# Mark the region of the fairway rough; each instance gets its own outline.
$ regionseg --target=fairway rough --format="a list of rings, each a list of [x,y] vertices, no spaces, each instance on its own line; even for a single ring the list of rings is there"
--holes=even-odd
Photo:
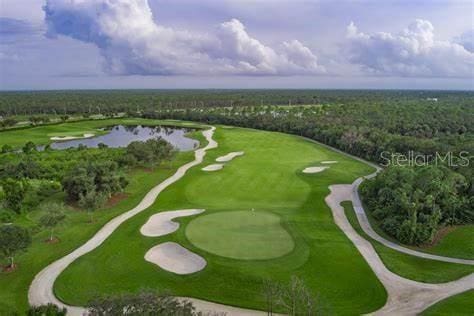
[[[218,147],[218,144],[212,137],[216,128],[212,127],[202,132],[208,143],[205,147],[195,150],[195,159],[183,165],[170,177],[166,179],[150,190],[140,202],[132,209],[115,217],[104,225],[95,235],[84,244],[67,255],[53,262],[38,273],[31,284],[28,293],[28,301],[30,305],[34,306],[52,303],[62,308],[63,307],[68,310],[68,315],[78,316],[82,316],[86,311],[84,307],[67,305],[60,301],[55,295],[53,289],[55,280],[66,268],[78,258],[90,252],[100,246],[119,226],[130,218],[145,210],[153,204],[160,193],[169,186],[183,177],[189,169],[201,163],[206,155],[206,151]]]
[[[217,158],[216,161],[219,162],[227,162],[232,160],[236,157],[244,155],[244,152],[242,151],[238,152],[232,152],[225,155]]]
[[[142,235],[149,237],[157,237],[161,236],[166,235],[175,231],[179,228],[180,224],[172,220],[180,217],[190,216],[194,215],[199,214],[205,211],[204,209],[187,209],[185,210],[181,210],[161,212],[151,216],[145,224],[141,227],[140,231]]]
[[[301,172],[309,174],[318,173],[324,171],[324,170],[330,168],[328,167],[308,167],[306,168]]]
[[[222,164],[213,164],[209,165],[201,169],[201,170],[209,172],[212,171],[217,171],[223,169],[224,165]]]
[[[78,139],[90,138],[95,136],[95,134],[90,133],[86,133],[82,135],[84,136],[63,136],[65,137],[58,136],[54,136],[50,138],[50,140],[57,141],[64,141]]]
[[[195,273],[203,269],[207,263],[205,259],[174,242],[165,242],[150,249],[145,255],[145,260],[155,264],[165,270],[173,273],[182,275]]]

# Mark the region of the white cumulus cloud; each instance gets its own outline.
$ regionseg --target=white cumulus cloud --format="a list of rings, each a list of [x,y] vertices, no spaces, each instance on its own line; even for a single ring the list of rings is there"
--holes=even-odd
[[[284,42],[278,50],[270,47],[249,35],[245,27],[239,20],[235,19],[222,23],[214,30],[208,34],[177,30],[156,23],[147,0],[47,0],[45,7],[45,19],[48,29],[47,34],[52,37],[60,35],[65,36],[96,45],[104,58],[107,73],[126,75],[134,74],[147,75],[187,75],[220,74],[255,75],[299,75],[324,73],[326,69],[318,64],[316,56],[306,47],[298,41]]]
[[[417,19],[404,30],[396,34],[381,32],[370,34],[362,33],[352,22],[347,28],[347,48],[350,62],[361,65],[363,69],[370,73],[382,75],[426,77],[472,77],[474,69],[474,54],[466,47],[454,41],[443,41],[435,39],[434,28],[429,21]]]

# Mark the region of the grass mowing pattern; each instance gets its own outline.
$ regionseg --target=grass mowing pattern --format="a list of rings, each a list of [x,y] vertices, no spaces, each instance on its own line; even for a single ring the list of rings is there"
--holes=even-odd
[[[274,258],[282,256],[288,253],[295,247],[292,238],[283,228],[280,223],[280,219],[277,215],[267,212],[246,210],[244,211],[227,211],[215,213],[208,215],[201,215],[189,223],[186,229],[186,237],[197,247],[211,253],[221,256],[235,259],[248,260],[258,260]]]
[[[349,221],[358,234],[370,241],[388,269],[397,274],[403,277],[421,282],[434,283],[439,283],[451,281],[462,277],[470,273],[474,272],[474,266],[450,263],[426,259],[402,253],[387,247],[372,239],[364,233],[359,224],[351,202],[347,201],[342,203],[347,217]]]
[[[465,292],[446,299],[441,301],[424,311],[421,315],[424,316],[438,316],[469,315],[473,315],[474,307],[474,289],[469,291]]]
[[[144,288],[165,289],[176,295],[193,297],[250,308],[265,308],[262,292],[262,279],[267,278],[287,283],[293,274],[302,278],[310,289],[338,314],[359,314],[371,312],[384,305],[386,298],[385,290],[356,249],[334,223],[331,212],[323,200],[329,193],[328,185],[336,183],[350,183],[358,177],[373,172],[371,167],[318,145],[295,136],[237,128],[226,129],[218,128],[214,137],[220,144],[219,148],[209,151],[202,165],[210,164],[218,157],[233,151],[244,151],[245,155],[227,164],[224,169],[213,173],[202,172],[199,166],[191,169],[185,177],[161,193],[153,206],[124,223],[101,246],[72,264],[56,281],[55,291],[59,298],[71,304],[84,304],[93,297],[95,293],[112,294],[127,292],[137,292]],[[203,215],[177,219],[182,224],[179,230],[169,235],[155,238],[143,237],[139,230],[149,217],[159,211],[184,209],[205,208],[207,214],[254,209],[260,212],[271,212],[281,217],[281,224],[294,240],[295,247],[291,252],[278,258],[266,260],[234,260],[202,251],[191,243],[185,235],[186,226],[195,218]],[[152,247],[165,241],[173,241],[204,257],[208,264],[205,269],[197,273],[185,276],[175,275],[145,261],[144,254]],[[306,167],[327,160],[336,160],[340,162],[323,173],[307,175],[300,172]]]

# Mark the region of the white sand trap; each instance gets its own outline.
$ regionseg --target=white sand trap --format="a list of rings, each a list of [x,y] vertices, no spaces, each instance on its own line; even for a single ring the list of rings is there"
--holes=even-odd
[[[317,173],[324,171],[324,170],[330,168],[328,167],[308,167],[304,169],[303,172],[304,173],[310,174]]]
[[[165,242],[150,249],[145,255],[145,260],[155,264],[165,270],[181,275],[194,273],[204,269],[207,263],[205,259],[174,242]]]
[[[80,139],[93,137],[96,135],[91,133],[86,133],[82,135],[84,136],[63,136],[65,137],[57,136],[51,137],[50,140],[57,141],[65,141],[69,140]]]
[[[189,216],[199,214],[205,211],[203,209],[188,209],[186,210],[182,210],[161,212],[151,216],[145,224],[141,227],[140,231],[142,235],[150,237],[156,237],[165,235],[171,233],[175,231],[179,228],[179,223],[173,221],[174,218]]]
[[[225,155],[217,158],[216,161],[219,162],[226,162],[230,161],[236,157],[244,155],[244,152],[240,151],[241,152],[232,152]]]
[[[338,161],[322,161],[321,164],[333,164],[338,163]]]
[[[201,170],[209,172],[210,171],[215,171],[220,170],[225,166],[222,164],[213,164],[209,165],[201,169]]]

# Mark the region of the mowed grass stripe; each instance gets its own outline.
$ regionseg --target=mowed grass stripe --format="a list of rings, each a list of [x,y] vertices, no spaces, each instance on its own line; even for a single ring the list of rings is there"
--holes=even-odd
[[[224,169],[210,173],[203,172],[199,167],[191,169],[186,176],[163,192],[152,207],[123,224],[102,246],[77,261],[58,278],[55,289],[60,298],[71,304],[85,304],[96,293],[108,294],[138,291],[143,288],[166,289],[175,295],[196,297],[207,300],[250,308],[263,309],[265,304],[262,292],[262,279],[267,278],[287,283],[293,274],[302,278],[315,295],[319,295],[337,314],[358,314],[370,312],[385,304],[386,294],[382,286],[356,249],[334,223],[329,209],[324,202],[324,197],[329,193],[328,185],[336,183],[350,183],[359,176],[373,172],[371,167],[295,136],[238,128],[228,129],[218,128],[215,137],[221,147],[208,152],[203,165],[210,164],[218,157],[233,151],[244,151],[245,155],[227,163]],[[294,250],[278,258],[261,260],[237,260],[216,255],[202,250],[191,243],[185,233],[187,225],[198,216],[178,219],[182,227],[173,234],[157,238],[147,238],[140,235],[139,230],[149,217],[159,211],[184,209],[189,208],[205,208],[207,214],[255,209],[260,212],[274,213],[281,218],[281,224],[294,240]],[[208,264],[204,270],[187,276],[179,276],[162,270],[158,267],[145,261],[143,257],[147,250],[157,244],[166,241],[174,241],[205,258]],[[340,162],[323,173],[312,175],[302,175],[301,170],[305,167],[325,160],[336,160]]]

